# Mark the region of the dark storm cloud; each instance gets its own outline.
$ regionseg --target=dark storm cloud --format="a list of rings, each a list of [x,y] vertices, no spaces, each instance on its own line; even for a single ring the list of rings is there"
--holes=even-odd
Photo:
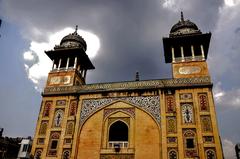
[[[162,8],[164,1],[156,1],[134,0],[130,1],[126,0],[120,1],[115,0],[111,1],[66,1],[51,1],[43,0],[39,1],[29,0],[22,0],[20,4],[13,0],[3,2],[5,11],[11,20],[16,21],[22,26],[24,26],[23,34],[37,40],[42,40],[46,39],[47,35],[40,35],[36,33],[37,31],[49,33],[54,32],[67,26],[71,26],[78,24],[80,29],[92,31],[99,36],[101,43],[101,48],[97,56],[93,61],[97,69],[91,72],[88,78],[90,82],[114,81],[123,80],[132,80],[136,71],[139,71],[142,79],[170,77],[170,70],[168,65],[164,64],[164,59],[162,45],[162,37],[167,36],[172,25],[178,21],[180,17],[180,8],[178,12],[172,12],[171,9]],[[207,26],[207,29],[211,29],[217,19],[217,8],[221,5],[221,1],[195,1],[188,2],[188,6],[192,6],[192,8],[181,6],[185,13],[185,17],[192,20],[201,26]]]

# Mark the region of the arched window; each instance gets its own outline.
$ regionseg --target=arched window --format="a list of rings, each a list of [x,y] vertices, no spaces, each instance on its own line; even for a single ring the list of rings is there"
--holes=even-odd
[[[40,135],[45,135],[47,130],[47,124],[49,123],[45,122],[42,122],[40,127],[39,134]]]
[[[61,127],[61,124],[63,119],[64,111],[60,109],[55,112],[54,122],[54,126],[57,127]]]
[[[185,130],[183,136],[184,134],[184,143],[185,147],[184,145],[185,151],[185,157],[192,158],[193,158],[193,157],[198,155],[197,149],[197,145],[196,132],[194,130],[188,129],[189,130]]]
[[[125,123],[121,121],[118,121],[114,123],[110,126],[109,135],[109,141],[128,141],[128,127]]]
[[[177,152],[174,150],[170,150],[168,154],[170,156],[167,158],[172,159],[177,159]]]
[[[120,121],[117,121],[111,125],[109,129],[109,147],[128,147],[128,127],[124,122]]]
[[[48,155],[53,156],[55,156],[57,153],[58,144],[60,136],[60,133],[58,132],[53,132],[51,135],[50,141],[49,144],[49,150]]]
[[[68,122],[67,125],[66,131],[66,135],[72,135],[74,130],[74,123],[72,122]]]
[[[189,131],[185,131],[184,135],[185,141],[185,145],[187,149],[191,149],[195,148],[196,144],[195,143],[195,132],[191,131],[193,130],[187,130]]]
[[[216,156],[214,150],[209,149],[209,150],[206,151],[206,153],[207,159],[216,159]]]

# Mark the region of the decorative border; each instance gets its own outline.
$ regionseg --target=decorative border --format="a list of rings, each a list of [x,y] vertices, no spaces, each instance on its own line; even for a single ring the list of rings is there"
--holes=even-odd
[[[109,109],[104,109],[104,119],[110,114],[118,111],[122,111],[127,113],[130,114],[134,119],[135,117],[135,112],[134,108],[107,108]]]
[[[180,96],[180,100],[191,100],[192,98],[192,93],[182,93],[178,96]]]
[[[82,106],[81,113],[80,123],[83,124],[88,117],[92,114],[99,110],[105,106],[117,101],[123,101],[127,102],[148,112],[155,118],[158,123],[160,123],[160,100],[159,96],[147,96],[145,97],[128,97],[110,98],[92,99],[87,99],[83,100]]]
[[[56,106],[62,106],[66,105],[66,100],[57,100],[56,102]]]
[[[44,90],[43,95],[59,94],[74,93],[87,93],[94,92],[115,91],[123,90],[136,89],[144,89],[159,88],[178,87],[195,86],[212,85],[211,80],[209,76],[205,76],[207,77],[191,78],[187,78],[167,79],[157,80],[139,81],[121,82],[111,83],[107,83],[89,84],[77,86],[72,86],[52,87],[46,87]]]
[[[112,158],[117,159],[134,159],[134,154],[100,154],[100,159],[114,159]]]
[[[117,121],[121,120],[127,123],[128,126],[130,126],[130,118],[128,117],[115,117],[113,118],[109,118],[108,121],[108,129],[109,127],[109,126]]]

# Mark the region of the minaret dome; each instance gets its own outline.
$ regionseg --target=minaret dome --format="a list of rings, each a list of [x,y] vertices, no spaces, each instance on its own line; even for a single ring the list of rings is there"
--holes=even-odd
[[[197,25],[189,20],[184,20],[183,13],[182,11],[181,13],[181,17],[180,21],[177,22],[179,23],[174,24],[171,29],[170,31],[170,35],[169,35],[170,37],[181,36],[186,36],[196,34],[201,34],[201,32],[198,28]]]
[[[86,41],[83,39],[84,38],[77,33],[78,26],[76,26],[76,28],[74,32],[67,35],[68,36],[63,37],[63,38],[60,43],[60,45],[55,46],[54,50],[55,49],[59,49],[70,48],[83,48],[85,52],[87,50],[87,46]]]

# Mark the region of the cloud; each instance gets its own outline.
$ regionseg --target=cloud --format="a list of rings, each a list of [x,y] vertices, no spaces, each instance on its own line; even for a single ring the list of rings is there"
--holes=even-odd
[[[226,6],[231,7],[232,7],[236,5],[240,2],[239,0],[224,0]]]
[[[178,12],[184,8],[184,10],[188,10],[191,6],[192,3],[188,3],[190,2],[186,0],[164,0],[163,5],[162,3],[163,8],[165,8],[171,10],[175,12]]]
[[[39,90],[40,92],[42,88],[43,88],[49,71],[50,71],[52,64],[51,60],[50,60],[44,52],[46,50],[52,50],[56,44],[60,44],[60,40],[65,36],[74,31],[74,29],[70,28],[66,28],[64,29],[59,31],[55,33],[49,35],[48,40],[45,42],[39,42],[33,41],[31,42],[29,50],[23,53],[23,58],[25,61],[24,65],[29,79],[35,84],[35,89]],[[100,41],[98,37],[94,34],[83,30],[78,30],[78,33],[83,36],[87,43],[88,47],[88,48],[86,52],[92,59],[96,55],[100,47]]]
[[[233,142],[227,139],[223,139],[222,142],[224,155],[225,159],[232,159],[236,158],[235,151],[235,147],[234,149],[235,146]]]
[[[220,78],[225,80],[227,78],[232,77],[234,78],[230,80],[240,81],[240,76],[235,76],[235,72],[240,68],[240,63],[236,61],[235,63],[236,59],[240,59],[240,45],[239,47],[240,40],[239,23],[240,19],[239,15],[240,13],[240,9],[239,11],[240,4],[239,2],[233,3],[236,4],[230,7],[228,6],[228,2],[225,1],[225,5],[219,8],[219,19],[214,30],[213,34],[212,47],[213,53],[210,54],[209,63],[210,63],[210,67],[212,71],[214,77],[219,79]],[[228,77],[224,77],[227,73]],[[217,68],[219,69],[214,69]]]
[[[214,97],[216,100],[216,101],[220,102],[218,101],[221,101],[222,97],[225,95],[225,91],[221,88],[221,84],[222,86],[221,82],[217,82],[219,83],[215,84],[213,91]]]
[[[230,90],[224,90],[222,87],[222,83],[220,82],[218,82],[214,87],[213,91],[215,100],[217,105],[221,106],[222,108],[233,109],[239,109],[240,107],[240,88],[233,88]]]
[[[216,84],[214,87],[214,96],[216,100],[217,105],[221,106],[224,110],[235,109],[240,109],[240,87],[239,83],[240,79],[239,73],[240,63],[238,62],[240,58],[240,44],[239,46],[240,40],[239,24],[240,18],[239,16],[240,12],[239,8],[240,6],[240,0],[233,1],[235,0],[225,0],[223,5],[218,10],[219,15],[219,19],[214,30],[212,40],[208,62],[209,62],[210,70],[213,80]]]

